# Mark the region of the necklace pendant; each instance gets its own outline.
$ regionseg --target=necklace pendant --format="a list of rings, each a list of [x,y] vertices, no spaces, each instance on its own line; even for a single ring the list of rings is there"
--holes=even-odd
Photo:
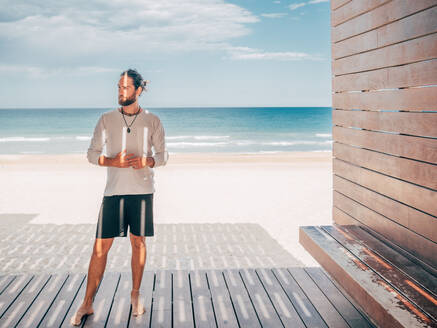
[[[127,132],[130,133],[131,132],[130,128],[127,128]]]

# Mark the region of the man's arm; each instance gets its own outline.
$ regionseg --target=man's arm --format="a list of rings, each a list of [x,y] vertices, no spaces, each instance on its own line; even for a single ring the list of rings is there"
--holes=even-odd
[[[169,157],[165,142],[165,132],[161,122],[158,117],[156,124],[155,129],[152,135],[152,143],[154,150],[155,154],[152,156],[154,163],[155,164],[151,167],[156,167],[165,165],[167,162]]]
[[[104,144],[106,143],[106,130],[105,130],[103,114],[99,119],[95,128],[87,153],[87,158],[89,162],[96,165],[100,165],[101,160],[100,159]]]

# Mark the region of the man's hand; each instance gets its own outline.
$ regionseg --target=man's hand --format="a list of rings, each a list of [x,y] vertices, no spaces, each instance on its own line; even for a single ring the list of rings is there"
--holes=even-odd
[[[110,158],[102,156],[100,156],[99,161],[99,165],[104,166],[108,166],[122,168],[126,168],[130,166],[129,162],[127,158],[134,155],[135,154],[132,154],[126,155],[126,150],[119,152],[114,158]]]
[[[139,169],[143,168],[147,166],[153,168],[155,164],[153,157],[137,157],[133,156],[128,158],[127,158],[129,165],[130,166],[131,166],[135,169]]]

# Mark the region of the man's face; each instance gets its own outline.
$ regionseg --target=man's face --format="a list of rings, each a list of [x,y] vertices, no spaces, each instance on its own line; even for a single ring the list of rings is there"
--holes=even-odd
[[[133,83],[133,79],[125,74],[120,79],[118,85],[118,103],[123,106],[127,106],[133,103],[137,100],[138,95],[135,89],[135,87]]]

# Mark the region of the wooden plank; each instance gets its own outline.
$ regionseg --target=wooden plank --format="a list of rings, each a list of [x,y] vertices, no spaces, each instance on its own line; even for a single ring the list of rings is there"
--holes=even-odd
[[[178,327],[184,328],[185,327],[194,328],[194,321],[193,316],[191,295],[189,279],[188,272],[187,270],[175,270],[172,272],[173,276],[173,326]]]
[[[206,273],[207,279],[212,297],[212,301],[218,327],[238,327],[238,323],[237,319],[232,302],[230,298],[229,292],[227,289],[222,272],[218,270],[207,270]]]
[[[334,109],[332,112],[332,117],[333,125],[336,125],[346,127],[352,127],[370,130],[392,132],[411,135],[437,138],[437,113],[395,112],[343,110]]]
[[[327,327],[326,323],[323,320],[317,310],[311,302],[306,296],[295,280],[290,273],[286,269],[282,268],[274,268],[272,270],[296,310],[303,321],[306,327]]]
[[[336,59],[361,53],[379,48],[388,46],[397,43],[424,36],[428,34],[437,32],[437,23],[435,18],[437,15],[437,7],[433,7],[389,24],[383,26],[355,36],[342,41],[332,44],[332,57]]]
[[[405,2],[404,0],[392,0],[394,1],[387,2],[383,5],[356,17],[338,26],[332,27],[332,34],[331,39],[334,44],[342,40],[350,38],[356,35],[364,33],[371,30],[375,30],[383,26],[388,26],[388,27],[397,21],[405,18],[409,16],[427,9],[437,4],[437,0],[418,0]],[[406,29],[415,29],[410,24]]]
[[[437,244],[429,240],[398,224],[353,200],[335,191],[333,193],[333,205],[351,216],[362,224],[375,231],[399,246],[407,250],[414,255],[420,258],[432,266],[437,266]]]
[[[69,274],[68,278],[59,293],[55,298],[53,303],[45,314],[41,322],[39,327],[60,327],[66,316],[66,314],[71,313],[70,317],[65,318],[68,322],[73,314],[72,310],[76,310],[76,308],[72,309],[71,308],[72,302],[76,299],[77,293],[81,288],[85,288],[86,281],[85,280],[85,274],[79,273]],[[83,299],[83,293],[82,297],[81,302]],[[68,311],[71,309],[70,313]]]
[[[403,65],[414,62],[432,59],[437,57],[437,33],[432,34],[395,44],[385,47],[346,57],[339,59],[333,61],[332,66],[333,75],[337,76],[340,75],[394,66]]]
[[[289,298],[285,293],[276,277],[270,269],[262,268],[255,270],[265,289],[284,326],[285,327],[305,327],[305,326],[302,320],[299,316]]]
[[[118,284],[109,316],[105,327],[111,328],[118,327],[127,327],[128,325],[130,315],[130,292],[132,288],[131,278],[131,274],[128,272],[121,272],[120,275],[120,279]],[[146,314],[142,315],[145,316]]]
[[[410,279],[410,277],[378,255],[370,250],[364,245],[355,240],[349,233],[339,227],[328,226],[324,226],[321,228],[350,252],[384,279],[389,285],[402,293],[405,297],[430,318],[436,322],[437,317],[437,298]]]
[[[333,93],[333,107],[340,109],[380,110],[393,110],[416,111],[433,111],[437,110],[437,87],[424,87],[420,88],[411,88],[381,91],[359,92],[349,92]],[[437,42],[437,37],[435,41]]]
[[[172,301],[171,297],[172,289],[172,278],[171,271],[165,270],[159,270],[156,272],[155,283],[155,288],[153,292],[152,318],[151,322],[150,327],[171,327],[172,317]]]
[[[23,291],[33,278],[33,275],[28,275],[22,274],[24,275],[17,275],[15,279],[10,283],[0,296],[0,319],[2,319],[8,309],[15,301],[19,296],[22,291]]]
[[[364,244],[373,252],[383,258],[393,266],[395,266],[409,276],[411,280],[412,280],[419,284],[429,292],[436,296],[437,286],[437,278],[427,271],[399,252],[395,250],[368,233],[358,226],[343,226],[341,227],[354,237],[358,241]]]
[[[209,289],[206,277],[206,272],[203,270],[196,270],[189,272],[193,301],[193,305],[195,320],[194,318],[196,327],[201,328],[215,328],[217,327],[211,298],[211,294]]]
[[[347,3],[341,7],[336,9],[336,10],[331,12],[331,26],[334,27],[339,25],[345,22],[372,10],[392,0],[362,0],[360,1],[352,1]]]
[[[73,301],[69,307],[64,319],[59,327],[71,327],[71,322],[70,324],[71,319],[75,314],[82,303],[86,292],[87,280],[89,278],[86,278],[75,295]],[[98,292],[103,283],[104,275],[100,282],[93,299],[93,305],[94,313],[88,316],[86,315],[82,317],[82,321],[80,326],[83,327],[87,320],[91,317],[96,315],[97,310],[95,301]]]
[[[155,271],[146,270],[144,271],[140,291],[140,296],[146,310],[144,314],[140,316],[133,316],[131,312],[130,315],[129,328],[145,327],[149,327],[150,321],[151,323],[153,296],[153,292],[155,281]],[[126,276],[125,280],[129,279],[129,291],[128,295],[129,307],[131,310],[130,301],[130,292],[132,288],[132,280]],[[155,306],[157,305],[155,302]]]
[[[8,286],[17,276],[15,275],[5,275],[0,277],[0,296],[3,292]]]
[[[257,317],[255,310],[249,297],[249,295],[244,285],[241,277],[237,269],[227,269],[223,271],[223,273],[227,287],[229,291],[231,300],[234,306],[234,310],[235,310],[238,321],[239,327],[245,327],[249,328],[262,327]]]
[[[152,316],[151,323],[150,327],[172,327],[172,300],[171,296],[172,292],[172,276],[171,271],[167,270],[160,270],[156,272],[155,288],[153,294]]]
[[[434,164],[437,164],[437,139],[425,138],[396,134],[346,128],[338,126],[334,126],[332,129],[332,136],[333,141],[377,151],[393,155],[411,159],[418,160]]]
[[[20,328],[37,327],[44,317],[49,308],[51,307],[56,297],[62,288],[68,278],[68,274],[55,274],[50,277],[50,279],[36,299],[32,305],[21,319],[19,323],[14,328]],[[9,325],[12,326],[12,323]]]
[[[266,327],[279,327],[283,326],[281,319],[278,314],[260,281],[254,269],[241,269],[240,272],[242,279],[251,299],[259,320],[261,321],[261,326]]]
[[[359,328],[369,327],[373,327],[350,302],[338,289],[328,277],[323,272],[321,268],[313,267],[308,267],[304,269],[322,292],[328,297],[330,301],[336,309],[346,321],[350,327]]]
[[[387,322],[391,322],[391,327],[423,327],[424,325],[435,326],[430,318],[426,317],[418,308],[390,286],[374,272],[344,248],[336,241],[326,233],[316,227],[300,227],[299,234],[299,241],[336,281],[340,283],[347,293],[353,297],[362,307],[366,313],[370,313],[373,319],[379,325],[384,326]]]
[[[401,203],[383,195],[377,193],[334,174],[333,179],[333,189],[369,208],[373,209],[380,214],[399,224],[436,243],[437,241],[437,219],[423,212]]]
[[[120,273],[112,272],[105,272],[99,288],[95,296],[93,304],[94,311],[94,315],[87,318],[83,327],[105,327],[106,322],[111,310],[113,299],[117,289],[120,277]]]
[[[349,2],[353,0],[332,0],[331,3],[331,9],[332,11],[335,10]]]
[[[349,328],[349,326],[333,305],[331,304],[329,300],[322,292],[314,282],[302,268],[294,267],[296,268],[288,268],[288,270],[303,291],[307,297],[315,307],[325,322],[329,327],[333,327],[340,328],[340,327]]]
[[[437,59],[431,59],[433,60],[422,61],[400,66],[383,68],[376,70],[369,71],[338,76],[332,79],[333,87],[334,92],[352,91],[371,90],[400,88],[420,86],[433,85],[437,84]]]
[[[34,300],[38,295],[44,287],[50,278],[50,274],[42,274],[40,275],[35,275],[34,277],[18,296],[5,313],[2,314],[0,321],[0,327],[5,328],[11,327],[15,327],[28,310]]]
[[[359,166],[367,168],[384,174],[432,189],[437,191],[437,173],[435,165],[395,156],[388,155],[373,151],[355,147],[340,143],[334,141],[333,146],[333,156],[337,158]]]
[[[380,173],[356,166],[347,162],[334,158],[333,161],[333,173],[362,186],[368,188],[386,196],[434,216],[437,216],[437,209],[434,205],[437,201],[437,193],[431,190],[394,178],[385,175]]]

